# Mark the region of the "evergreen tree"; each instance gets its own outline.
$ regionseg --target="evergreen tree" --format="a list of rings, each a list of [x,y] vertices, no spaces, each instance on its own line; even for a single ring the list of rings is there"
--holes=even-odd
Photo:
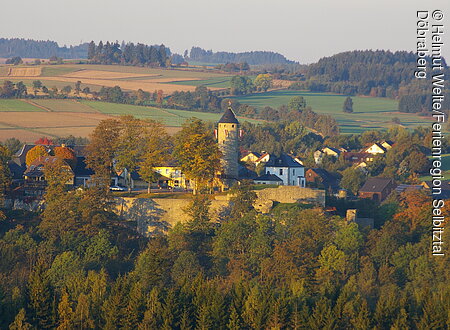
[[[344,102],[343,109],[344,112],[348,113],[352,113],[353,111],[353,101],[351,97],[347,97]]]
[[[39,328],[44,329],[51,328],[53,325],[52,305],[53,297],[48,277],[45,272],[43,265],[39,263],[34,268],[30,275],[28,283],[29,307],[32,313],[33,324]]]

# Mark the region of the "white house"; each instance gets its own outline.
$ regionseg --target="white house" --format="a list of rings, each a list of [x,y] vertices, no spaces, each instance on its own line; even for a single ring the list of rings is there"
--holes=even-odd
[[[282,180],[284,185],[305,187],[305,167],[302,165],[292,157],[286,154],[283,154],[279,157],[275,157],[271,156],[265,167],[265,173],[269,175],[274,174]]]

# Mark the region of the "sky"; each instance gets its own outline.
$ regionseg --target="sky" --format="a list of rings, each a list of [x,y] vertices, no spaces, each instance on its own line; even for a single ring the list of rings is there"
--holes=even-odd
[[[82,42],[123,40],[148,44],[165,44],[173,52],[182,53],[193,46],[220,51],[239,52],[257,50],[275,51],[303,64],[312,63],[323,57],[350,50],[378,49],[415,51],[416,45],[416,11],[441,9],[444,13],[444,25],[447,24],[444,40],[444,57],[450,59],[450,0],[419,1],[415,0],[235,0],[222,1],[212,0],[80,0],[76,1],[58,0],[22,0],[18,1],[6,1],[0,5],[0,38],[25,38],[56,41],[61,45],[76,45]]]

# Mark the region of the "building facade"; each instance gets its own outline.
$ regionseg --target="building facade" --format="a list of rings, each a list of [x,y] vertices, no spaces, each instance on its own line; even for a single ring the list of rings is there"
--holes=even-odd
[[[305,187],[305,167],[298,162],[293,158],[286,154],[281,154],[280,157],[273,157],[266,163],[265,172],[267,174],[273,174],[280,178],[283,182],[283,185],[292,186],[296,186]]]

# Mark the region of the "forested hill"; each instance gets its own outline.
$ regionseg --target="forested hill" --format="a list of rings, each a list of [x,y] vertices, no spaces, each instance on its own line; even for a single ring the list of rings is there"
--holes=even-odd
[[[12,39],[0,38],[0,57],[8,58],[16,56],[27,58],[48,58],[52,56],[56,56],[68,59],[77,58],[86,58],[88,45],[87,43],[81,44],[77,46],[61,47],[54,41],[42,41],[27,39],[12,38]]]
[[[211,50],[205,50],[199,47],[192,47],[189,56],[188,60],[195,61],[210,63],[243,63],[245,62],[251,65],[266,64],[291,64],[296,62],[291,61],[281,54],[275,52],[267,51],[255,51],[238,53],[224,52],[214,52]]]
[[[310,90],[321,91],[328,91],[346,94],[360,94],[376,96],[395,96],[391,94],[398,91],[400,86],[405,86],[416,80],[414,73],[416,69],[416,55],[412,52],[401,51],[393,52],[381,50],[366,50],[364,51],[352,51],[340,53],[329,57],[322,58],[316,63],[310,65],[307,72],[307,77],[311,82]]]

